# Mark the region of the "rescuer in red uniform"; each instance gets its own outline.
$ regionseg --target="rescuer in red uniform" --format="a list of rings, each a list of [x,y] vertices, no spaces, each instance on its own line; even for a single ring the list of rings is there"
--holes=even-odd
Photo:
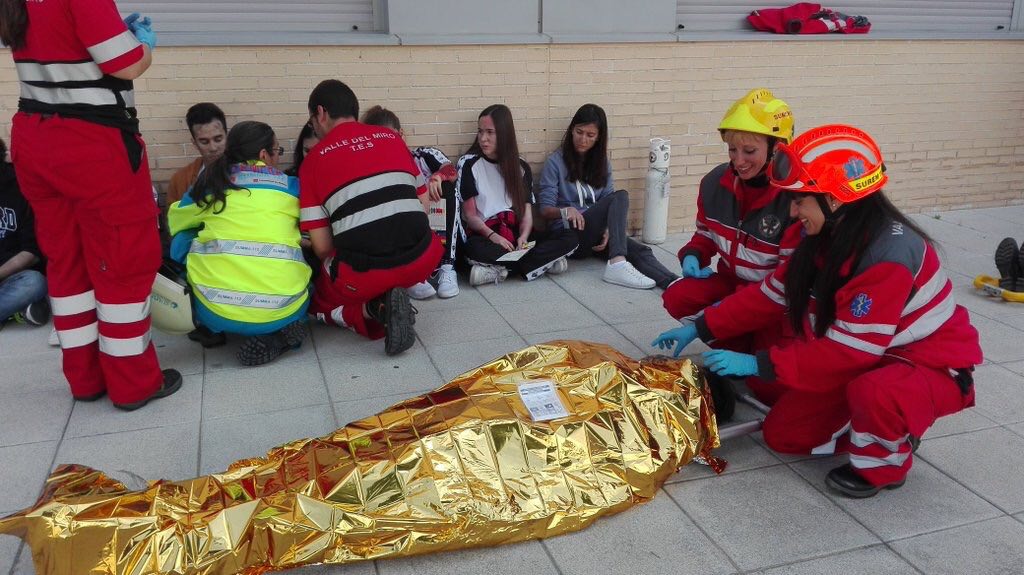
[[[780,144],[767,173],[773,183],[794,193],[793,213],[806,236],[791,257],[757,287],[741,290],[705,312],[695,323],[702,341],[732,337],[788,318],[800,339],[749,354],[720,349],[704,352],[705,367],[720,376],[756,376],[779,387],[780,396],[763,422],[766,445],[782,453],[827,455],[848,452],[849,462],[828,472],[826,485],[849,497],[868,497],[903,485],[921,437],[936,419],[974,405],[973,367],[983,361],[978,332],[971,324],[967,310],[954,302],[952,286],[927,235],[895,208],[881,191],[888,180],[878,145],[865,133],[850,126],[832,125],[813,128],[789,145]],[[690,342],[678,327],[655,339],[655,345],[683,347]]]
[[[113,0],[0,0],[0,40],[12,48],[22,94],[12,124],[12,155],[21,189],[36,213],[36,228],[40,246],[48,261],[47,274],[55,327],[63,350],[63,370],[76,400],[93,401],[108,393],[115,407],[130,411],[174,392],[182,385],[177,370],[161,370],[150,337],[149,296],[162,257],[157,228],[158,209],[154,201],[144,142],[138,132],[132,81],[149,67],[156,38],[148,20],[134,14],[122,22]]]

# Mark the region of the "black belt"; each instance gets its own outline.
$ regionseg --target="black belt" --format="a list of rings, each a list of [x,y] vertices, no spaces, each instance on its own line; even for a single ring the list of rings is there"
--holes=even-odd
[[[973,385],[973,375],[974,367],[969,368],[951,369],[951,373],[960,390],[963,395],[967,395],[970,391]]]

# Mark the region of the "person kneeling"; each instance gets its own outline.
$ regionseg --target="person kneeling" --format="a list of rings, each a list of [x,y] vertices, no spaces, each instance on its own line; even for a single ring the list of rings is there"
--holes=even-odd
[[[229,332],[249,336],[239,349],[237,356],[243,365],[260,365],[270,362],[288,350],[300,347],[306,333],[305,316],[309,301],[310,268],[304,262],[300,246],[298,182],[276,168],[282,149],[271,127],[261,122],[247,121],[230,128],[225,154],[201,175],[186,197],[170,206],[168,217],[172,240],[172,257],[186,264],[188,280],[194,294],[196,321],[214,333]]]
[[[972,371],[983,360],[977,330],[971,325],[968,311],[954,302],[953,288],[927,235],[892,204],[881,190],[887,181],[879,147],[866,133],[846,125],[826,125],[807,131],[790,145],[780,144],[767,173],[775,185],[794,191],[793,213],[806,235],[793,254],[758,286],[738,291],[715,306],[707,307],[695,323],[664,333],[653,344],[665,347],[675,344],[677,353],[698,335],[706,342],[737,336],[789,318],[800,339],[788,345],[777,345],[749,354],[719,349],[703,353],[706,368],[721,376],[756,376],[778,387],[780,394],[762,425],[766,445],[782,453],[825,455],[848,452],[849,462],[828,472],[825,485],[846,496],[861,498],[903,486],[922,435],[939,418],[975,405]]]

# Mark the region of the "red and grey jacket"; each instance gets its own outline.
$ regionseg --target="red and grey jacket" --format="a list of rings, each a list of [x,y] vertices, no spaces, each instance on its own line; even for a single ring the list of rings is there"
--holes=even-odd
[[[844,385],[878,363],[887,355],[932,368],[958,370],[972,367],[983,361],[978,332],[970,323],[967,310],[955,304],[951,283],[942,269],[935,249],[912,230],[893,221],[864,253],[851,278],[835,295],[836,318],[823,337],[808,335],[806,340],[757,352],[759,375],[768,380],[773,379],[790,388],[811,391],[823,391]],[[785,276],[788,265],[784,263],[759,286],[750,286],[725,299],[717,307],[709,307],[697,322],[698,333],[705,341],[728,338],[786,319]],[[812,297],[804,324],[804,334],[814,334],[816,304]]]
[[[783,234],[791,222],[790,213],[791,198],[789,193],[776,186],[755,187],[743,182],[732,170],[727,163],[718,166],[702,179],[697,203],[696,232],[690,241],[678,251],[679,260],[690,254],[697,256],[702,267],[707,266],[714,255],[719,254],[718,273],[732,277],[742,283],[758,282],[764,279],[779,265],[780,257],[785,258],[792,254],[791,247],[782,245]]]

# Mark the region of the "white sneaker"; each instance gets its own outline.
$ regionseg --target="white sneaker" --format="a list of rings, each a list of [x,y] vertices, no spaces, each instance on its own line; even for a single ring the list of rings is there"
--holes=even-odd
[[[459,294],[457,275],[452,265],[446,264],[437,269],[438,280],[437,295],[441,298],[446,299],[454,297]]]
[[[554,262],[547,272],[551,274],[560,274],[566,272],[568,269],[568,263],[567,258],[563,256]]]
[[[60,344],[59,337],[56,329],[52,328],[47,341],[48,345],[54,347],[58,347]]]
[[[470,285],[477,286],[489,283],[496,284],[505,280],[508,274],[508,269],[502,266],[481,264],[477,264],[472,266],[470,274]]]
[[[603,280],[609,283],[637,289],[650,289],[656,286],[655,281],[639,272],[633,265],[628,262],[623,262],[622,264],[616,265],[609,264],[605,268],[603,276]]]
[[[428,299],[434,296],[436,292],[435,288],[428,282],[424,281],[414,285],[406,290],[410,298],[418,300],[423,300]]]

